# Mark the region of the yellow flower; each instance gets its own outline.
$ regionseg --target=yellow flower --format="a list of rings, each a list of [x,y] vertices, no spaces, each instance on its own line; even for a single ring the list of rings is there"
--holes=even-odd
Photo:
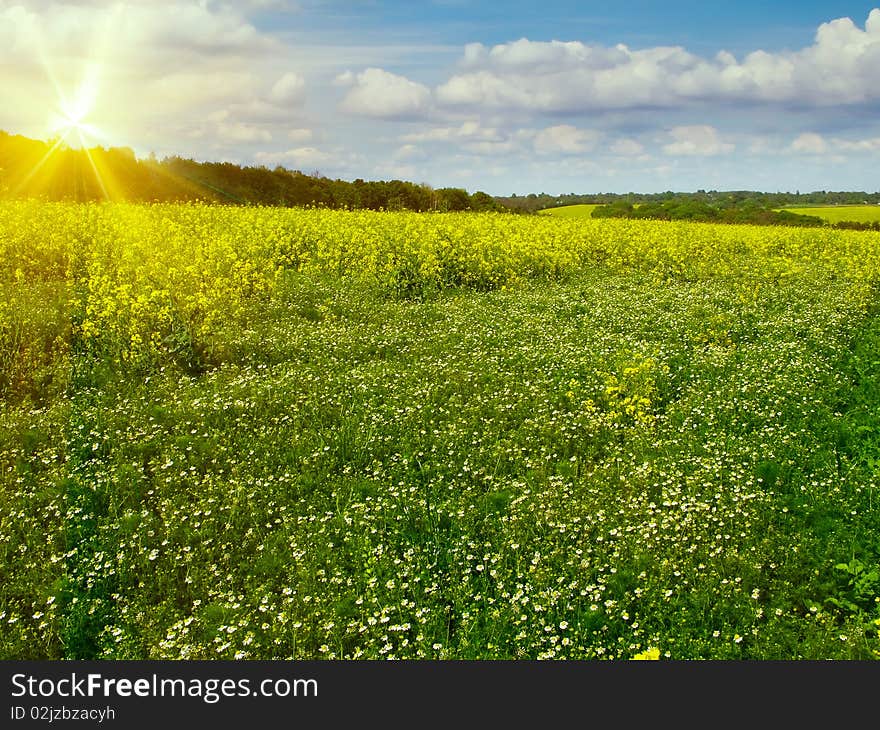
[[[659,660],[660,656],[660,650],[655,647],[651,647],[644,651],[635,655],[630,659],[634,660]]]

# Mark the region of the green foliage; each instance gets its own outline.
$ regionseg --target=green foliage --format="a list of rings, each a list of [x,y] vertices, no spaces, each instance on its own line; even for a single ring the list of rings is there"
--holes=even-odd
[[[753,205],[766,209],[773,209],[785,206],[799,207],[808,206],[851,206],[880,205],[880,192],[848,191],[779,192],[775,193],[743,190],[733,191],[699,190],[695,192],[680,192],[668,191],[656,193],[597,193],[583,194],[571,193],[556,195],[531,193],[524,195],[498,196],[498,201],[512,210],[529,213],[564,206],[595,205],[662,203],[668,201],[686,202],[690,201],[706,203],[719,207],[737,207],[743,205]],[[850,220],[862,220],[859,216]]]
[[[786,210],[776,211],[762,207],[753,200],[747,200],[741,203],[731,204],[729,202],[720,204],[686,197],[677,197],[671,200],[665,200],[657,202],[647,202],[635,205],[628,201],[620,201],[598,207],[592,211],[592,218],[628,218],[658,220],[677,220],[724,223],[780,226],[787,225],[813,227],[823,226],[824,222],[820,217],[798,214]]]
[[[853,559],[847,563],[839,563],[834,566],[838,583],[838,587],[836,595],[826,598],[827,602],[845,611],[856,614],[873,614],[880,618],[880,560],[874,566],[866,565],[857,559]]]

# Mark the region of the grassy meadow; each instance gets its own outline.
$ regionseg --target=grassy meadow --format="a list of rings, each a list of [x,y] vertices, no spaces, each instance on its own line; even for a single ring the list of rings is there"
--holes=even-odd
[[[595,204],[579,204],[575,205],[571,205],[554,208],[550,208],[539,211],[540,215],[547,215],[560,218],[590,218],[594,209],[600,205]]]
[[[838,205],[830,206],[786,207],[785,210],[796,214],[817,216],[830,223],[849,222],[870,223],[880,221],[880,205]]]
[[[532,659],[880,659],[880,318],[880,234],[848,231],[482,214],[415,214],[169,205],[80,204],[0,203],[0,396],[0,658],[39,659],[525,658]]]

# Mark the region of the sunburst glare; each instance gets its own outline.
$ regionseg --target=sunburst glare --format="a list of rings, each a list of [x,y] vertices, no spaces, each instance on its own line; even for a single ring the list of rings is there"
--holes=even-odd
[[[84,148],[101,140],[103,136],[102,131],[88,118],[94,109],[98,95],[100,67],[92,63],[87,70],[85,76],[73,95],[68,95],[63,92],[58,83],[53,80],[58,97],[58,107],[53,113],[49,123],[49,130],[52,135],[58,137],[68,146]]]

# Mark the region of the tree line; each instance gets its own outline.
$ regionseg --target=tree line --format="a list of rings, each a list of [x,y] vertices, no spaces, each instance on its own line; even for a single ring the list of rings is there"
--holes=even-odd
[[[717,223],[808,227],[828,227],[855,230],[880,230],[880,222],[843,221],[831,223],[820,217],[788,210],[767,208],[755,198],[713,205],[707,202],[684,197],[674,199],[634,204],[624,200],[594,208],[590,216],[597,218],[621,217],[626,218],[664,220],[682,220]]]
[[[787,206],[880,204],[880,192],[851,191],[769,192],[742,190],[735,191],[699,190],[695,192],[678,192],[668,191],[657,193],[595,193],[585,194],[571,193],[556,195],[531,193],[527,195],[497,196],[498,201],[517,211],[530,213],[551,208],[580,204],[606,205],[621,204],[642,205],[648,203],[686,202],[703,203],[718,209],[745,207],[751,205],[770,210]]]
[[[199,201],[228,204],[297,207],[313,206],[356,209],[428,211],[507,211],[527,214],[554,207],[579,204],[598,204],[593,216],[810,226],[829,225],[817,217],[774,210],[788,205],[839,205],[880,204],[880,192],[849,191],[777,192],[699,190],[695,192],[565,194],[561,195],[538,194],[498,196],[451,187],[438,188],[397,179],[376,181],[331,179],[316,172],[309,174],[283,167],[243,166],[227,162],[201,162],[179,156],[139,159],[130,148],[71,149],[57,140],[44,142],[0,131],[0,198],[37,198],[58,201],[126,200],[136,202],[176,202]],[[833,225],[840,228],[880,230],[880,222],[841,222]]]
[[[678,199],[645,202],[637,205],[626,201],[618,201],[614,203],[597,207],[591,212],[594,218],[622,217],[627,218],[665,220],[682,220],[719,223],[819,227],[827,224],[821,217],[793,213],[789,211],[768,209],[753,199],[725,205],[713,205],[705,201],[683,198]]]
[[[71,149],[55,140],[44,142],[0,131],[0,197],[84,202],[110,199],[138,202],[175,202],[198,201],[243,205],[263,205],[293,207],[315,206],[358,209],[429,211],[503,211],[507,208],[483,191],[471,193],[463,189],[450,187],[435,189],[428,185],[399,180],[377,181],[329,179],[319,173],[307,174],[280,166],[270,169],[264,166],[242,166],[231,163],[201,162],[177,156],[139,159],[130,148]]]

